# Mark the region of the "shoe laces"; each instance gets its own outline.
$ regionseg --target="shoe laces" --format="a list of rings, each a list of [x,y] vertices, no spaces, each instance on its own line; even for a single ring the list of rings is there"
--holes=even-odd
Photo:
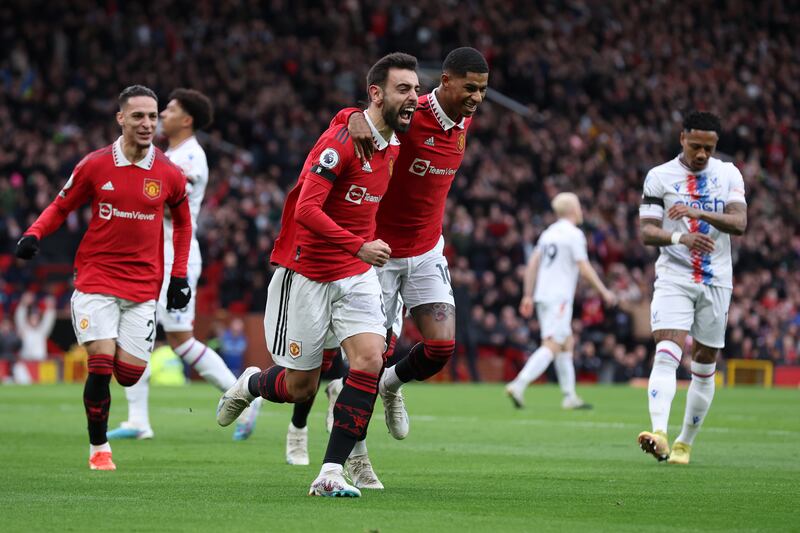
[[[371,463],[368,458],[362,458],[350,459],[349,464],[352,475],[352,477],[360,479],[364,482],[370,483],[377,482],[377,478],[372,467]]]
[[[405,413],[404,400],[402,392],[400,391],[395,392],[387,390],[385,393],[385,406],[393,418],[405,418]]]

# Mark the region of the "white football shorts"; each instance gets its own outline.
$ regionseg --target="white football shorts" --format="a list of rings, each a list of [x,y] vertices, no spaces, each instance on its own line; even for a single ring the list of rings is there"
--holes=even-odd
[[[672,329],[689,332],[695,340],[706,346],[714,348],[723,348],[725,344],[725,335],[732,290],[728,288],[689,282],[683,283],[659,278],[654,285],[654,292],[651,307],[651,331]]]
[[[165,275],[157,305],[157,314],[158,320],[165,332],[185,332],[192,331],[194,326],[197,285],[201,273],[202,267],[202,263],[192,263],[188,265],[187,272],[188,283],[191,289],[191,297],[189,302],[185,308],[181,309],[168,310],[166,306],[167,304],[167,293],[170,279],[170,275],[172,268],[172,264],[165,264]]]
[[[536,307],[537,319],[539,323],[541,336],[542,341],[549,338],[560,344],[566,341],[572,334],[572,330],[571,326],[573,310],[573,303],[570,299],[561,301],[547,302],[536,302]]]
[[[153,348],[156,332],[156,300],[151,300],[140,303],[109,295],[82,292],[76,289],[71,298],[72,325],[77,339],[81,345],[94,340],[115,339],[118,346],[137,358],[148,361]]]
[[[447,260],[443,253],[445,240],[441,237],[433,249],[419,256],[391,259],[382,267],[376,268],[380,280],[386,311],[386,329],[395,326],[399,315],[402,326],[402,314],[403,304],[409,310],[421,305],[435,303],[446,303],[455,306]]]
[[[330,282],[316,282],[294,271],[279,266],[269,283],[264,325],[267,345],[276,364],[295,370],[312,370],[321,367],[324,348],[340,345],[342,341],[357,334],[374,333],[384,337],[386,333],[384,308],[381,295],[381,288],[375,270],[371,268],[364,273]],[[328,336],[329,330],[334,333],[336,344]]]

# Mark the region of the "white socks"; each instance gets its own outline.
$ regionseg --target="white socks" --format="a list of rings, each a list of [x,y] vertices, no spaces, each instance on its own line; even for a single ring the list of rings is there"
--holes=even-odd
[[[352,451],[351,452],[349,457],[353,457],[355,456],[368,454],[367,453],[366,439],[362,439],[364,440],[357,441]]]
[[[575,371],[573,360],[573,352],[561,352],[555,357],[554,364],[556,373],[561,390],[565,397],[572,398],[576,396],[575,386],[576,382]]]
[[[128,403],[128,411],[129,409],[128,422],[137,429],[150,429],[148,401],[149,395],[149,382],[151,371],[149,363],[138,382],[132,386],[125,388],[125,392]]]
[[[94,453],[101,452],[112,452],[110,444],[107,441],[106,443],[99,445],[94,445],[90,444],[90,458]]]
[[[180,358],[187,364],[196,370],[200,376],[208,382],[216,386],[221,391],[226,391],[235,383],[236,379],[232,372],[228,369],[221,357],[211,348],[193,338],[191,338],[176,348],[175,351]]]
[[[523,391],[529,384],[537,379],[544,372],[554,359],[553,352],[548,348],[544,346],[540,346],[530,357],[516,378],[511,382],[511,386]]]
[[[653,366],[649,380],[648,387],[649,408],[653,431],[660,431],[667,432],[671,404],[675,396],[677,379],[676,374],[682,355],[682,349],[674,342],[666,340],[657,343]]]
[[[677,440],[691,446],[707,414],[715,392],[715,377],[716,363],[704,364],[693,361],[691,364],[692,378],[688,391],[685,415],[682,430]]]
[[[379,384],[379,390],[388,390],[392,392],[397,392],[401,387],[404,384],[397,375],[395,369],[395,365],[385,369]]]

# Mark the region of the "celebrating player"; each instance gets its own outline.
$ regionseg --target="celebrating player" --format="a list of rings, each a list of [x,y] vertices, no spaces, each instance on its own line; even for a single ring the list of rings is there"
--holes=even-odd
[[[165,204],[169,207],[174,226],[173,243],[175,252],[166,296],[166,308],[182,309],[190,302],[191,290],[187,280],[187,265],[192,230],[190,212],[186,196],[186,179],[180,169],[152,144],[158,119],[157,98],[153,91],[138,84],[125,89],[119,96],[120,111],[115,115],[123,133],[115,143],[88,155],[79,163],[59,194],[31,226],[17,244],[16,256],[28,260],[37,253],[40,239],[56,231],[71,211],[91,200],[92,219],[78,249],[74,264],[75,290],[71,300],[72,322],[78,342],[88,351],[88,376],[83,393],[90,441],[89,467],[93,470],[116,470],[106,436],[110,404],[110,381],[112,372],[121,386],[130,387],[138,381],[144,372],[154,342],[156,302],[164,279],[163,240],[162,222]]]
[[[447,194],[464,156],[467,132],[474,113],[486,94],[489,68],[483,55],[473,48],[464,47],[450,51],[443,64],[440,85],[429,94],[420,97],[418,110],[408,132],[399,134],[402,146],[396,166],[397,170],[379,210],[377,218],[377,236],[392,248],[392,258],[378,270],[387,314],[387,336],[391,336],[391,326],[405,303],[424,340],[412,348],[407,357],[385,371],[381,379],[379,389],[384,406],[386,423],[394,439],[404,439],[409,431],[409,422],[401,390],[403,384],[413,380],[424,381],[444,368],[455,349],[455,307],[447,261],[443,254],[442,222]],[[338,115],[337,120],[346,120],[360,156],[368,160],[374,148],[368,129],[357,110],[345,109]],[[395,342],[392,338],[387,358]]]
[[[641,232],[643,243],[660,247],[651,311],[651,327],[657,346],[648,386],[649,410],[653,430],[640,433],[637,440],[641,448],[661,461],[677,464],[688,464],[694,439],[707,414],[714,395],[717,352],[723,347],[732,287],[732,267],[730,235],[742,235],[748,223],[743,177],[735,166],[712,157],[721,131],[720,118],[708,112],[693,112],[685,118],[680,138],[683,152],[673,159],[650,170],[646,177],[640,210]],[[667,434],[669,415],[676,388],[676,371],[680,363],[688,332],[693,336],[691,369],[692,377],[688,392],[682,430],[670,451]]]
[[[192,293],[188,306],[182,309],[166,309],[168,280],[165,279],[157,306],[157,317],[165,332],[167,342],[186,364],[190,365],[207,381],[224,391],[232,386],[236,378],[214,350],[194,338],[193,330],[196,289],[202,266],[199,244],[196,237],[197,219],[208,181],[208,167],[205,152],[197,140],[194,132],[207,128],[213,120],[213,109],[210,100],[200,92],[190,89],[176,89],[169,97],[169,103],[161,113],[161,128],[169,143],[169,147],[165,154],[170,160],[182,169],[188,181],[187,188],[193,233],[190,248],[188,266],[188,280]],[[139,383],[125,389],[129,411],[128,420],[121,423],[120,427],[107,433],[109,439],[131,438],[148,439],[154,436],[150,423],[148,406],[149,388],[149,366]],[[234,436],[234,440],[245,440],[251,433],[262,401],[258,400],[240,416]],[[171,239],[173,232],[172,219],[164,217],[164,273],[171,272],[174,256]]]
[[[380,283],[372,266],[384,266],[393,250],[382,240],[375,238],[375,214],[387,189],[400,146],[394,132],[408,129],[417,104],[418,82],[415,57],[395,52],[379,60],[368,72],[367,84],[370,103],[364,115],[371,128],[378,151],[368,164],[357,160],[347,127],[331,125],[321,136],[307,158],[297,184],[289,194],[283,211],[281,231],[270,260],[278,266],[268,289],[265,329],[268,346],[276,365],[264,371],[251,366],[223,396],[218,404],[217,419],[221,426],[229,425],[252,400],[259,396],[273,402],[306,402],[316,393],[326,335],[331,328],[350,361],[350,371],[334,408],[334,423],[321,471],[310,487],[309,494],[325,496],[360,496],[360,490],[345,481],[342,466],[366,430],[373,409],[385,346],[385,318]]]
[[[571,328],[573,301],[579,273],[586,278],[601,295],[607,305],[614,305],[615,297],[605,286],[588,260],[586,238],[582,231],[577,227],[584,220],[578,197],[573,193],[564,192],[556,195],[552,201],[552,207],[559,219],[543,232],[526,268],[524,282],[524,295],[520,304],[520,312],[523,317],[531,318],[535,306],[541,330],[542,344],[530,357],[516,378],[505,387],[507,393],[517,408],[524,407],[524,392],[528,385],[535,380],[554,362],[557,376],[563,395],[562,408],[567,409],[591,408],[576,394],[573,355],[574,342]]]

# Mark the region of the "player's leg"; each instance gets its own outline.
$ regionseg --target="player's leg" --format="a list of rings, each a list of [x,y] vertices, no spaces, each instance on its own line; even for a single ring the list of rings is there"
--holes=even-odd
[[[116,470],[111,457],[111,448],[106,437],[111,398],[109,386],[114,367],[114,358],[119,325],[119,308],[116,298],[104,295],[83,293],[75,289],[71,301],[72,323],[78,343],[85,347],[88,355],[88,372],[83,393],[83,397],[90,443],[89,458],[89,467],[94,470]]]
[[[128,405],[128,417],[126,421],[121,422],[119,427],[113,430],[108,431],[107,436],[109,440],[126,439],[136,439],[140,440],[151,439],[155,436],[150,423],[148,402],[149,394],[150,367],[148,364],[144,373],[140,379],[135,385],[125,388],[125,394]]]
[[[320,474],[310,487],[309,494],[327,496],[360,496],[360,491],[346,482],[344,478],[344,464],[357,444],[365,435],[372,413],[377,393],[379,374],[383,366],[383,354],[385,350],[385,316],[381,298],[381,287],[375,271],[371,269],[363,274],[343,279],[331,284],[334,291],[331,295],[331,323],[350,364],[350,369],[334,408],[334,422]]]
[[[650,414],[652,431],[641,431],[637,440],[642,449],[660,461],[666,460],[670,454],[667,434],[670,410],[677,386],[677,378],[676,373],[681,361],[683,348],[688,333],[694,320],[694,301],[696,296],[693,292],[694,288],[667,281],[657,281],[651,306],[651,326],[656,344],[656,350],[648,383],[648,406]]]
[[[577,395],[576,390],[576,380],[574,362],[573,360],[574,338],[571,333],[559,347],[560,351],[556,353],[554,360],[554,365],[558,381],[563,395],[562,408],[567,409],[592,409],[591,405],[584,402],[582,398]]]
[[[688,464],[694,440],[707,415],[715,393],[716,360],[719,350],[724,347],[726,323],[731,294],[731,289],[707,286],[703,288],[703,295],[699,298],[696,309],[696,317],[691,332],[694,339],[691,368],[692,378],[687,394],[686,408],[681,432],[674,443],[669,462],[673,464]]]

